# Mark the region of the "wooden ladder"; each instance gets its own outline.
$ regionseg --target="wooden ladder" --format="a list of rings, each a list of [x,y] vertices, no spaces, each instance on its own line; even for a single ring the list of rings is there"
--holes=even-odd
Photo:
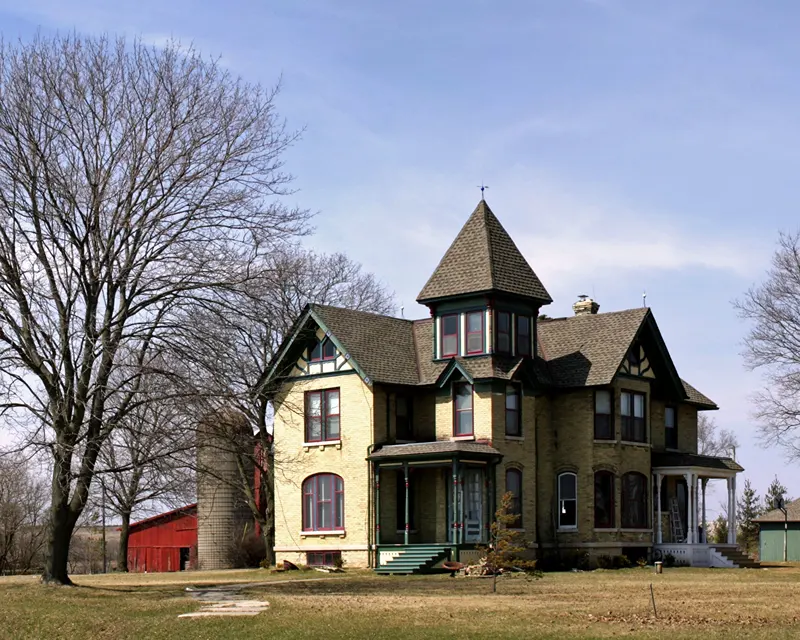
[[[672,542],[677,542],[681,543],[684,542],[684,535],[677,498],[672,498],[670,502],[670,508],[669,512],[670,518],[671,536]]]

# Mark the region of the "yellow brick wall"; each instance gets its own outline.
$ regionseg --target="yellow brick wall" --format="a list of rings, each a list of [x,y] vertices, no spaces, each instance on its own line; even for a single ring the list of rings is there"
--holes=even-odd
[[[678,407],[677,417],[678,421],[678,442],[680,450],[692,453],[697,453],[698,449],[698,429],[697,425],[698,413],[697,409],[693,406],[686,404],[680,404]]]
[[[276,467],[275,472],[275,542],[277,559],[305,562],[305,552],[319,550],[341,550],[344,560],[353,566],[365,565],[367,561],[368,527],[367,509],[369,493],[367,453],[374,431],[374,401],[372,389],[362,381],[357,374],[331,374],[309,379],[297,378],[288,383],[277,400],[274,426]],[[345,491],[344,520],[345,534],[334,532],[323,536],[302,534],[302,505],[301,488],[304,478],[317,473],[335,473],[342,477]],[[337,445],[304,447],[305,431],[303,414],[296,409],[303,406],[304,392],[337,387],[340,391],[340,424],[341,442]]]

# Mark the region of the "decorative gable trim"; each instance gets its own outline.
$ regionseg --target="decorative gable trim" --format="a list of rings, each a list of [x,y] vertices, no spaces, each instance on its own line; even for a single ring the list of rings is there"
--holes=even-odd
[[[471,384],[474,384],[474,378],[460,362],[456,358],[452,358],[448,364],[437,379],[436,384],[438,387],[443,388],[448,383],[455,373],[458,373]]]

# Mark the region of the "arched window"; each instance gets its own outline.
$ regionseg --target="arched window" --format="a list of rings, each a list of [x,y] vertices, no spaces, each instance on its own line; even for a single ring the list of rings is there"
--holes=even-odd
[[[303,483],[302,527],[304,531],[331,531],[344,529],[344,489],[342,477],[334,474],[316,474],[306,479]]]
[[[645,476],[636,472],[630,472],[622,475],[622,528],[644,529],[648,527],[648,499],[647,495],[648,483]]]
[[[568,472],[558,475],[558,525],[560,529],[577,529],[577,477],[575,473]]]
[[[615,479],[613,473],[608,471],[597,471],[594,477],[594,528],[613,528],[615,525],[615,515],[614,492]]]
[[[509,511],[509,515],[513,514],[518,515],[512,526],[514,528],[522,528],[523,524],[522,517],[522,472],[518,469],[511,468],[506,470],[506,492],[512,493],[512,503]]]

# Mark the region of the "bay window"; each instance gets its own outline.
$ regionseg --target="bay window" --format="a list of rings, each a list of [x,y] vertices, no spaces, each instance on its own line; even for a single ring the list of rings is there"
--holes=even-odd
[[[647,496],[648,482],[644,475],[636,472],[630,472],[622,475],[622,528],[644,529],[648,527],[648,501]]]
[[[595,390],[594,397],[595,408],[594,411],[594,438],[598,440],[611,440],[615,439],[612,408],[612,395],[610,390],[603,389]]]
[[[484,353],[484,315],[483,311],[475,311],[467,314],[467,342],[466,349],[468,355],[479,354]]]
[[[594,482],[594,497],[595,501],[594,510],[594,528],[612,528],[615,526],[614,479],[614,473],[607,471],[599,471],[595,473]]]
[[[621,416],[622,440],[634,442],[646,442],[645,403],[645,395],[641,393],[623,391],[620,398],[621,404],[620,410]]]
[[[459,349],[459,315],[456,314],[442,316],[441,323],[442,330],[441,349],[441,353],[442,357],[450,357],[458,355]]]
[[[511,317],[509,312],[501,311],[496,311],[496,352],[506,354],[511,354]]]

